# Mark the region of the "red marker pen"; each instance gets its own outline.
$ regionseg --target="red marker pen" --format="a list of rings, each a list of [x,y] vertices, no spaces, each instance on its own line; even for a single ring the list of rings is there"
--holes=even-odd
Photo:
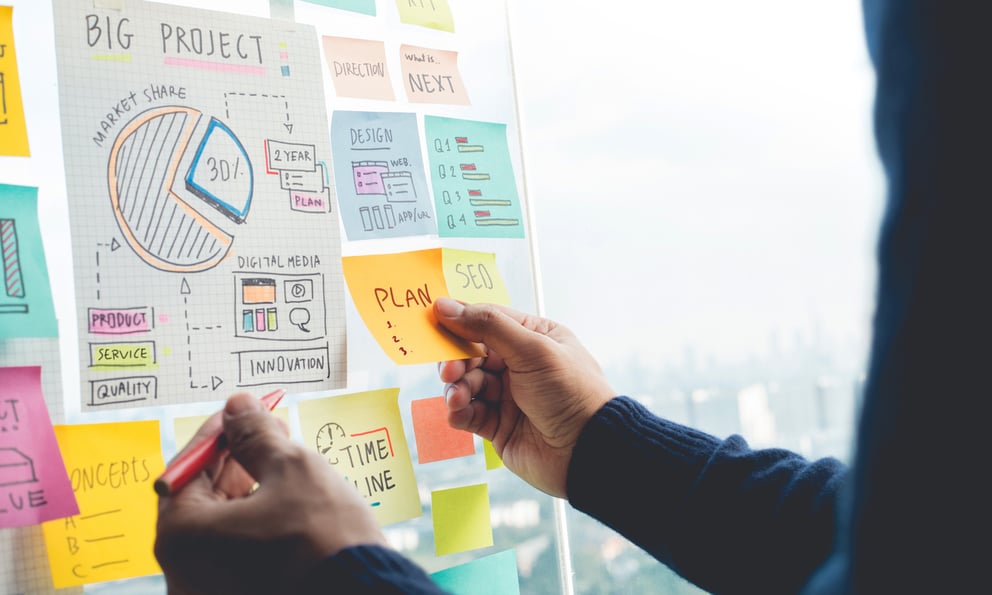
[[[183,487],[201,472],[214,463],[228,451],[226,438],[223,434],[223,430],[220,426],[214,433],[206,437],[196,444],[190,447],[172,461],[161,475],[154,482],[154,490],[161,496],[171,495]],[[260,398],[271,412],[287,392],[283,389],[278,389]]]

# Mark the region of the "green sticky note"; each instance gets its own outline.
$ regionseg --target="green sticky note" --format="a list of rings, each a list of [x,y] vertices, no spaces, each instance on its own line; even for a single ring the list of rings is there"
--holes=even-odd
[[[0,289],[0,338],[47,337],[58,337],[58,331],[48,274],[38,219],[37,188],[0,184],[0,269],[4,283]]]
[[[504,467],[505,465],[490,441],[483,439],[483,445],[486,467],[487,470],[492,470]]]
[[[376,11],[375,0],[303,0],[310,3],[372,16],[376,16]]]
[[[432,512],[436,555],[441,556],[489,546],[493,545],[493,539],[487,483],[434,491],[432,491]]]
[[[434,573],[430,576],[438,586],[454,595],[519,595],[519,575],[514,550],[506,550]]]
[[[505,124],[484,122],[432,116],[424,116],[425,134],[437,216],[438,232],[441,237],[524,238],[524,224],[514,171],[511,162]]]

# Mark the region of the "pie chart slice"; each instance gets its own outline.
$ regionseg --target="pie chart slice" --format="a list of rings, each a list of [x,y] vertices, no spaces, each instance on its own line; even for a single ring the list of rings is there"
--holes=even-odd
[[[127,242],[139,257],[151,266],[164,271],[193,272],[207,270],[215,266],[227,256],[233,240],[232,236],[215,225],[172,190],[180,163],[190,144],[192,134],[201,116],[199,111],[186,107],[169,106],[145,111],[133,119],[119,134],[110,155],[108,173],[110,197],[117,222]]]

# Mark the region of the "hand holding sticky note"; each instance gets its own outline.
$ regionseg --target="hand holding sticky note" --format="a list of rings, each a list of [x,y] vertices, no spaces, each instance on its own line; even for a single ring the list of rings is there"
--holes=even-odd
[[[479,346],[463,341],[442,330],[433,315],[432,303],[439,297],[451,297],[465,301],[487,301],[507,304],[509,299],[492,254],[439,248],[402,253],[346,257],[342,260],[344,273],[354,302],[367,327],[388,356],[397,364],[417,364],[482,356]]]

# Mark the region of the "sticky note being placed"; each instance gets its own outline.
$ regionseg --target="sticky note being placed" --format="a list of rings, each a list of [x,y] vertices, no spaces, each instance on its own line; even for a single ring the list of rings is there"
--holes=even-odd
[[[493,539],[487,483],[470,486],[432,491],[432,512],[436,555],[441,556],[489,546],[493,545]]]
[[[483,353],[478,346],[460,340],[440,328],[433,313],[432,304],[438,297],[450,296],[442,268],[441,248],[410,252],[346,257],[342,258],[344,274],[354,303],[365,324],[387,355],[397,364],[418,364],[479,356]]]
[[[431,574],[432,580],[442,589],[454,595],[516,595],[520,594],[518,567],[514,550],[507,550],[490,555]]]
[[[390,101],[395,99],[386,60],[384,42],[352,38],[323,36],[322,43],[328,67],[337,96]]]
[[[421,516],[422,508],[398,405],[399,389],[384,389],[302,401],[298,403],[299,420],[304,443],[314,449],[332,465],[365,496],[381,526]]]
[[[447,0],[397,0],[397,5],[402,23],[416,25],[454,33],[454,23],[452,14]]]
[[[489,302],[510,306],[510,299],[507,290],[496,265],[495,254],[475,251],[446,248],[443,249],[442,264],[448,289],[453,298],[470,303]]]
[[[0,367],[0,463],[0,528],[23,526],[77,514],[79,510],[54,433],[41,388],[41,368],[37,366],[20,367]]]
[[[43,527],[54,585],[58,588],[155,574],[161,572],[153,553],[157,512],[157,498],[152,486],[155,478],[164,470],[158,420],[94,424],[58,425],[54,429],[79,507],[79,514],[62,519],[46,522]]]
[[[13,6],[0,6],[0,155],[11,156],[30,156],[26,126],[21,95],[12,23]]]
[[[420,464],[471,455],[475,453],[474,435],[469,432],[452,428],[447,421],[447,407],[442,396],[411,401],[411,410],[418,460]]]
[[[400,49],[401,70],[408,100],[412,103],[423,103],[468,105],[470,101],[458,68],[458,52],[407,45],[402,45]]]
[[[375,0],[303,0],[310,3],[372,16],[376,16],[376,11]]]
[[[38,219],[37,200],[37,188],[0,184],[0,271],[3,283],[0,289],[0,339],[28,337],[58,337],[58,332]]]
[[[429,116],[425,116],[424,123],[431,176],[438,221],[439,235],[444,237],[524,238],[522,210],[517,191],[516,180],[510,156],[505,124]]]

